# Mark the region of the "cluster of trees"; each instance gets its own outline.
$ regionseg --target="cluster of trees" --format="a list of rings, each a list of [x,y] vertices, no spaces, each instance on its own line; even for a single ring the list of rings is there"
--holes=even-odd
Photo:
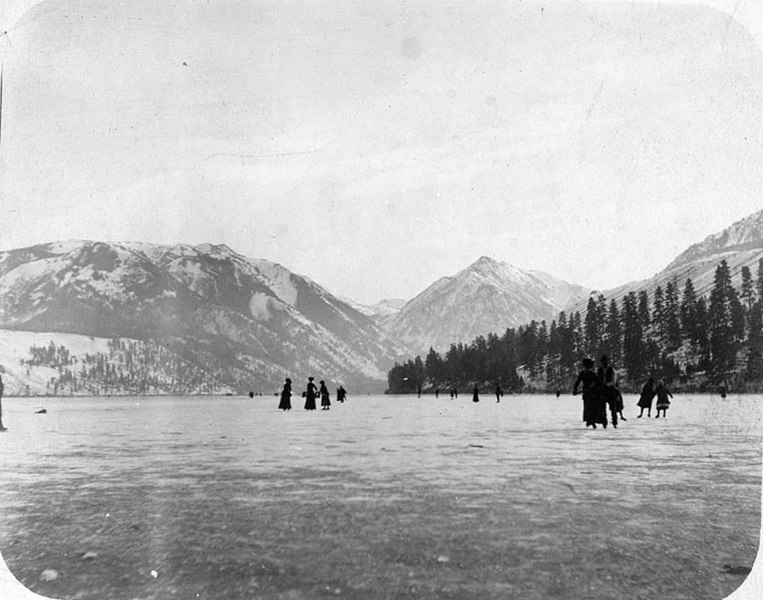
[[[47,346],[31,346],[29,350],[30,358],[26,360],[22,359],[20,364],[30,366],[48,366],[57,368],[73,364],[73,360],[68,349],[62,345],[56,346],[52,340]]]
[[[163,394],[214,393],[222,389],[219,381],[207,370],[189,362],[174,352],[155,342],[113,339],[108,342],[108,352],[87,353],[80,356],[73,355],[65,346],[55,345],[52,341],[45,347],[32,346],[29,350],[30,358],[21,362],[28,367],[41,366],[54,368],[59,373],[47,382],[46,392],[54,395],[65,394]]]
[[[469,344],[452,344],[443,357],[431,348],[423,361],[420,356],[396,365],[388,372],[388,392],[408,393],[423,389],[500,385],[507,391],[538,391],[566,390],[579,369],[582,358],[608,354],[618,370],[622,388],[636,390],[646,377],[655,375],[677,384],[698,389],[724,382],[739,388],[757,389],[763,386],[763,259],[758,264],[757,280],[746,266],[741,268],[741,286],[738,291],[733,284],[729,267],[725,260],[716,267],[713,286],[708,298],[698,296],[691,279],[686,280],[682,289],[673,281],[655,288],[651,297],[646,290],[629,293],[618,300],[591,296],[583,318],[578,311],[568,315],[563,311],[551,323],[532,321],[515,329],[509,328],[501,335],[479,336]]]

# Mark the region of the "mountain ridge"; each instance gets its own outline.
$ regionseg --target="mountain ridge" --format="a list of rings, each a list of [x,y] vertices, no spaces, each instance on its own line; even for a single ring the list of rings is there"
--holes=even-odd
[[[503,330],[533,320],[551,320],[562,307],[557,299],[581,296],[588,293],[587,288],[565,282],[545,273],[534,274],[509,263],[500,261],[487,256],[482,256],[454,275],[438,279],[411,300],[395,315],[385,320],[383,324],[388,333],[419,352],[424,352],[430,347],[441,350],[452,343],[470,342],[476,336]]]
[[[109,242],[67,240],[0,253],[0,328],[19,330],[69,333],[97,337],[160,341],[192,364],[204,365],[214,356],[212,368],[225,385],[243,392],[253,385],[276,386],[285,377],[300,372],[375,390],[383,389],[385,369],[401,352],[371,318],[365,316],[307,278],[295,274],[279,264],[261,259],[249,259],[223,244],[165,246],[135,242]]]

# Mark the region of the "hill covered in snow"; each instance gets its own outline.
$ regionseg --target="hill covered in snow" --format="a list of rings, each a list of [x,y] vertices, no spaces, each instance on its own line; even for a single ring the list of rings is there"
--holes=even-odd
[[[180,361],[207,375],[204,389],[245,392],[254,389],[276,390],[287,375],[297,383],[309,375],[356,389],[380,390],[384,388],[385,372],[399,353],[390,339],[374,322],[315,283],[272,262],[247,258],[220,244],[161,246],[148,244],[69,241],[41,245],[0,253],[0,328],[30,332],[72,334],[109,340],[122,338],[162,348]],[[167,383],[167,392],[183,393],[197,391],[188,379]]]
[[[590,290],[536,271],[526,271],[507,263],[483,256],[471,265],[453,276],[441,278],[423,291],[384,323],[390,335],[419,352],[426,352],[429,347],[444,351],[452,343],[469,342],[478,336],[493,332],[501,333],[508,327],[514,327],[532,320],[552,320],[571,299],[587,297]]]

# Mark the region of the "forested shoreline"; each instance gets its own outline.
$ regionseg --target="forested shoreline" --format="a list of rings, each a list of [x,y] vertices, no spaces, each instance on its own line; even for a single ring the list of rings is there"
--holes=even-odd
[[[394,367],[388,373],[388,393],[428,392],[478,388],[486,392],[499,384],[506,393],[568,392],[584,357],[595,358],[607,353],[616,369],[622,391],[635,392],[648,376],[664,378],[675,390],[703,392],[716,391],[722,386],[736,392],[763,392],[763,262],[761,258],[755,278],[748,266],[742,267],[739,290],[734,286],[728,264],[724,259],[716,267],[713,286],[708,296],[698,296],[691,278],[686,279],[681,289],[675,280],[656,287],[651,296],[646,290],[632,291],[619,300],[591,294],[583,317],[578,311],[570,314],[562,312],[550,323],[534,320],[525,325],[478,337],[468,344],[454,344],[442,355],[431,348],[423,360],[420,355]]]

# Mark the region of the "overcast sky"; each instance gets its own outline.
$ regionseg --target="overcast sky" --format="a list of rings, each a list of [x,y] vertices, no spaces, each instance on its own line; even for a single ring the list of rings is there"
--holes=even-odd
[[[245,255],[276,261],[342,295],[367,303],[390,297],[411,298],[439,277],[452,274],[484,255],[601,290],[652,275],[690,245],[763,207],[763,56],[756,42],[755,9],[745,2],[726,3],[737,8],[739,21],[720,11],[693,5],[571,2],[235,1],[189,2],[72,0],[0,0],[5,34],[0,39],[4,73],[2,136],[0,143],[0,250],[69,238],[162,243],[225,243]]]

